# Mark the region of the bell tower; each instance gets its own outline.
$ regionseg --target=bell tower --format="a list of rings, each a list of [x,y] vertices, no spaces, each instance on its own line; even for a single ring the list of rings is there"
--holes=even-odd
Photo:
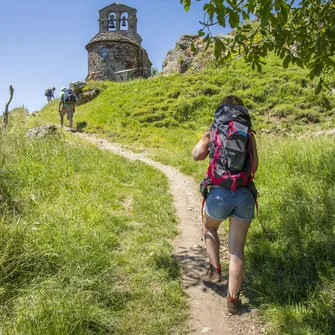
[[[118,3],[114,3],[104,8],[99,11],[99,32],[86,46],[88,53],[88,74],[87,79],[121,81],[127,80],[139,76],[147,78],[151,75],[151,63],[145,50],[141,47],[142,39],[137,32],[137,9]]]
[[[111,5],[104,8],[99,11],[99,33],[110,32],[114,32],[126,36],[131,37],[135,41],[141,45],[142,40],[137,31],[137,9],[133,8],[117,3]]]

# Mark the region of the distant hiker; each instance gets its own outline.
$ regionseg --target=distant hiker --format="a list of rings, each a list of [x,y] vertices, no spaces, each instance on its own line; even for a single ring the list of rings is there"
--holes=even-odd
[[[45,96],[47,97],[47,101],[48,103],[53,99],[55,99],[54,94],[55,90],[56,90],[54,86],[52,89],[48,88],[45,92]]]
[[[64,86],[61,90],[59,101],[58,109],[60,116],[60,123],[62,128],[63,128],[64,122],[64,115],[66,114],[68,119],[70,123],[70,129],[72,132],[73,128],[73,116],[75,112],[76,104],[77,99],[76,98],[72,90],[68,89]]]
[[[258,166],[258,158],[255,140],[251,128],[251,120],[247,110],[239,97],[231,95],[224,98],[214,115],[214,121],[210,129],[206,131],[193,150],[192,155],[195,160],[204,160],[209,154],[210,164],[206,176],[200,185],[200,190],[203,196],[204,215],[203,220],[206,249],[210,264],[208,273],[202,277],[204,282],[221,283],[221,269],[219,257],[220,243],[217,231],[221,223],[229,217],[229,233],[228,244],[230,256],[229,273],[229,282],[227,294],[227,303],[228,311],[233,314],[237,313],[241,304],[239,296],[243,278],[245,261],[244,252],[245,239],[251,222],[254,218],[254,208],[256,203],[257,191],[253,182],[253,178]]]

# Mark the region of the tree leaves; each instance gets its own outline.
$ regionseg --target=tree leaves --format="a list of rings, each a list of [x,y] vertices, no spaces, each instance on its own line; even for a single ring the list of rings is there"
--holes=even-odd
[[[322,67],[323,67],[321,63],[317,63],[314,68],[315,75],[319,77],[321,75],[322,71]]]
[[[246,11],[243,10],[241,11],[242,13],[243,20],[248,21],[250,20],[250,16],[249,15]]]
[[[331,58],[327,57],[329,58],[325,58],[324,61],[326,64],[332,67],[335,67],[335,60]]]
[[[238,26],[240,21],[238,12],[235,11],[229,8],[227,8],[227,12],[229,13],[229,25],[233,28],[237,27]]]
[[[288,12],[286,7],[287,6],[283,4],[281,5],[280,6],[280,11],[284,22],[286,23],[288,19]]]
[[[320,79],[316,87],[315,88],[315,93],[316,95],[320,93],[322,88],[323,82],[323,78],[320,78]]]
[[[271,7],[271,1],[267,1],[265,5],[262,10],[261,15],[261,25],[263,26],[267,25],[269,16],[270,15]]]
[[[261,70],[263,59],[273,50],[283,61],[282,66],[286,69],[292,63],[309,70],[309,76],[312,81],[316,77],[320,77],[315,93],[319,92],[319,88],[330,86],[323,75],[327,74],[327,80],[334,80],[335,68],[335,8],[332,0],[303,0],[299,3],[289,0],[275,0],[271,1],[259,0],[207,0],[203,8],[205,15],[205,20],[201,23],[203,27],[199,32],[199,36],[203,36],[208,48],[213,41],[214,45],[213,51],[216,59],[227,61],[233,57],[242,56],[253,69]],[[228,23],[233,30],[233,38],[229,40],[225,39],[221,40],[213,37],[210,30],[212,25],[218,24],[224,28]],[[191,0],[179,0],[187,12],[191,5]],[[252,23],[248,22],[251,18],[257,22]],[[208,33],[204,32],[205,28]]]
[[[187,13],[189,11],[191,3],[191,0],[180,0],[180,3],[183,4],[184,4],[184,9]]]

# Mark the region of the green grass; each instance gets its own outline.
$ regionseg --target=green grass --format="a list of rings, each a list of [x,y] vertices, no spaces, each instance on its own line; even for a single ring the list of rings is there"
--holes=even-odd
[[[177,220],[174,213],[166,179],[162,173],[139,162],[131,162],[82,142],[67,134],[37,140],[24,138],[24,133],[12,129],[6,134],[1,134],[0,167],[0,265],[0,328],[3,334],[170,334],[173,328],[175,334],[184,333],[184,324],[187,313],[185,298],[181,289],[179,267],[172,255],[171,241],[177,234]]]
[[[306,72],[296,67],[282,68],[280,60],[271,56],[262,74],[254,73],[239,59],[226,68],[209,67],[203,71],[181,75],[161,76],[148,80],[137,80],[125,83],[90,83],[92,89],[96,84],[102,92],[99,97],[87,104],[79,106],[75,115],[78,129],[96,133],[112,141],[119,142],[137,152],[146,151],[154,159],[177,168],[199,181],[203,176],[208,162],[194,162],[191,157],[191,150],[205,129],[210,125],[213,113],[224,95],[232,93],[239,95],[250,110],[259,146],[260,166],[256,180],[261,195],[259,215],[253,223],[247,241],[247,283],[245,293],[251,303],[260,308],[266,320],[271,322],[272,334],[308,335],[306,334],[335,334],[334,240],[335,148],[333,139],[328,137],[313,138],[307,135],[316,130],[334,128],[334,96],[326,92],[314,97],[314,83],[306,79]],[[143,245],[147,246],[147,234],[137,238],[127,232],[128,225],[137,227],[135,231],[144,229],[141,223],[155,221],[155,216],[168,215],[166,220],[174,221],[170,198],[164,198],[165,204],[161,209],[158,203],[154,212],[143,200],[143,192],[131,202],[138,205],[137,214],[128,221],[115,210],[102,222],[119,222],[113,224],[114,236],[119,236],[117,250],[124,250],[123,254],[116,253],[116,259],[134,254],[147,260],[149,272],[142,266],[134,275],[129,269],[136,269],[136,265],[124,265],[127,279],[146,283],[146,276],[152,277],[152,268],[170,278],[163,287],[173,286],[174,290],[157,289],[153,283],[149,288],[141,286],[133,293],[133,285],[124,280],[118,263],[106,266],[113,268],[110,283],[117,277],[126,286],[119,296],[110,299],[119,307],[118,312],[105,307],[104,297],[111,296],[103,289],[92,296],[93,301],[98,295],[102,300],[92,304],[89,295],[82,296],[82,306],[94,306],[94,311],[85,308],[85,312],[90,313],[92,322],[113,320],[111,327],[127,334],[137,333],[129,324],[137,324],[137,318],[142,317],[133,304],[148,318],[152,313],[155,299],[149,296],[157,290],[160,298],[171,292],[170,303],[160,313],[164,326],[139,322],[143,334],[166,333],[168,329],[184,320],[179,308],[184,304],[179,285],[178,268],[170,256],[171,246],[159,243],[141,254]],[[129,184],[116,171],[109,184],[114,196],[98,198],[86,182],[76,182],[86,163],[91,166],[85,179],[92,174],[93,161],[103,165],[94,155],[70,137],[71,149],[85,157],[93,157],[89,162],[77,159],[73,164],[78,170],[70,170],[73,181],[82,186],[85,192],[81,202],[89,202],[85,217],[88,222],[96,218],[94,204],[112,201],[108,208],[123,203],[117,195],[132,196],[133,185],[141,181],[135,176]],[[16,211],[12,214],[13,225],[21,229],[21,215],[16,212],[24,205],[34,209],[35,203],[29,199],[30,189],[18,183],[16,195],[5,201]],[[28,121],[30,126],[51,122],[58,123],[57,102],[53,102]],[[18,300],[10,297],[5,320],[23,320],[23,325],[34,312],[21,311],[20,317],[13,318],[14,305]],[[163,224],[157,226],[155,232],[168,240],[175,234],[175,225],[167,227]],[[49,281],[42,278],[41,283],[52,292],[62,280]],[[61,292],[58,297],[73,296],[73,303],[69,308],[79,307],[76,292]],[[100,180],[113,176],[110,170],[116,157],[101,172]],[[30,299],[25,284],[18,282],[20,299]],[[50,168],[44,177],[53,191],[51,179],[46,176],[58,173]],[[61,184],[66,195],[69,191],[64,180],[64,184],[56,183],[56,191]],[[66,206],[56,211],[50,215],[64,215]],[[2,185],[13,181],[7,171]],[[50,304],[41,315],[52,315]],[[137,173],[149,170],[143,165],[138,165]],[[77,222],[71,210],[67,220]],[[19,194],[26,195],[25,201],[16,201]],[[80,230],[84,234],[92,228],[87,225]],[[63,273],[57,268],[50,267],[58,276]],[[36,301],[45,301],[43,295],[36,296]],[[168,214],[164,214],[164,206],[170,206]],[[42,267],[49,267],[42,256]],[[67,157],[65,148],[59,157]],[[21,157],[13,166],[21,166]],[[8,186],[4,188],[4,195],[12,188]],[[71,263],[74,257],[72,253],[67,260]],[[21,150],[21,144],[15,144],[16,150]],[[150,219],[137,219],[141,214]],[[63,238],[53,233],[58,242]],[[264,136],[269,132],[280,136]],[[42,208],[39,203],[37,207],[42,216]],[[41,285],[35,278],[32,284]],[[65,161],[59,167],[63,172]],[[83,311],[78,311],[78,315],[84,315]],[[160,332],[155,326],[165,330]],[[152,198],[160,197],[155,193]]]
[[[236,60],[228,67],[210,67],[198,72],[189,72],[183,75],[177,74],[166,76],[160,76],[147,80],[140,79],[124,83],[89,83],[90,88],[97,87],[102,91],[101,95],[89,104],[79,106],[76,120],[79,125],[86,122],[85,130],[104,133],[119,140],[144,142],[148,132],[154,131],[161,135],[161,128],[178,128],[196,130],[210,123],[214,109],[218,106],[224,95],[234,93],[243,99],[247,107],[251,110],[254,124],[258,130],[266,129],[270,130],[285,131],[289,130],[298,131],[304,130],[308,127],[317,128],[328,128],[334,126],[333,116],[335,105],[334,96],[329,92],[324,92],[314,97],[314,83],[307,79],[307,71],[295,66],[283,70],[280,59],[273,56],[268,59],[268,63],[262,73],[253,72],[240,58]],[[43,111],[43,117],[55,122],[57,118],[55,103],[47,106]]]
[[[260,170],[256,173],[261,196],[259,216],[252,226],[247,244],[248,276],[250,283],[247,287],[247,291],[265,311],[265,316],[272,320],[275,334],[335,334],[335,289],[334,285],[335,275],[335,256],[334,252],[335,242],[335,215],[333,210],[335,206],[335,145],[332,137],[310,138],[306,137],[291,139],[270,137],[261,139],[260,148]]]

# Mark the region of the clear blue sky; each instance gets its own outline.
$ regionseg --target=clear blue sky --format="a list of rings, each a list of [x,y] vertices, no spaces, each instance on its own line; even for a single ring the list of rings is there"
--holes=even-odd
[[[61,87],[68,86],[69,82],[77,80],[84,80],[87,74],[87,53],[85,46],[98,32],[98,11],[114,2],[118,2],[137,9],[138,25],[138,32],[143,40],[142,45],[147,51],[153,66],[161,70],[161,66],[167,52],[175,46],[175,42],[185,33],[196,34],[200,27],[199,20],[203,19],[202,7],[207,1],[193,1],[190,11],[186,13],[179,0],[126,0],[120,1],[98,0],[59,0],[55,2],[43,0],[11,0],[2,2],[0,14],[0,114],[2,114],[9,96],[9,84],[15,88],[14,98],[9,109],[24,105],[31,112],[42,108],[46,101],[44,94],[45,88],[56,86],[56,96],[58,96]],[[227,33],[218,28],[214,33]]]

